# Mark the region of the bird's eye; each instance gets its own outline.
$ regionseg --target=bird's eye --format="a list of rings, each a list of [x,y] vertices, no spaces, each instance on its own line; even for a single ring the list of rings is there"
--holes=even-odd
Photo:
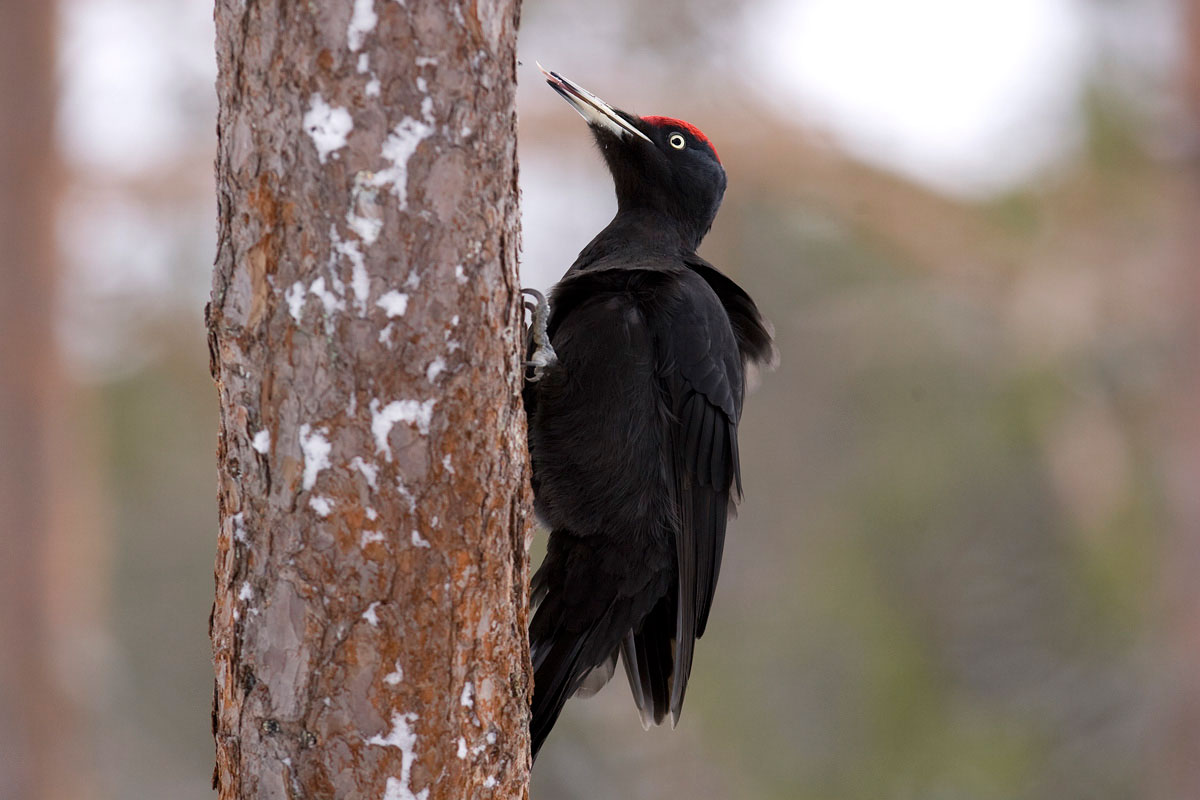
[[[685,138],[682,134],[675,132],[668,137],[668,142],[674,149],[681,150],[685,148],[686,144]]]

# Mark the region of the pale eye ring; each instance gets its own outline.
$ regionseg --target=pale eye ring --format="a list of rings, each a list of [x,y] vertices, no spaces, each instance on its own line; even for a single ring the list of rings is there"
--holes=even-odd
[[[674,149],[681,150],[685,148],[686,144],[685,138],[681,133],[675,132],[668,137],[668,142]]]

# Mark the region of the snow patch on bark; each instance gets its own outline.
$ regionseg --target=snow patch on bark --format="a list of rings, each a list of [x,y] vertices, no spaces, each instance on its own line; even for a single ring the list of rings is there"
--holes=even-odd
[[[365,530],[361,533],[360,542],[360,547],[366,547],[368,544],[385,541],[385,537],[382,532],[371,530]]]
[[[377,600],[369,604],[368,608],[362,613],[362,618],[368,622],[373,626],[378,626],[379,620],[375,610],[380,604]]]
[[[463,707],[472,708],[474,705],[474,686],[471,681],[467,681],[464,686],[460,699],[460,703]]]
[[[384,677],[384,682],[390,685],[397,685],[403,681],[403,669],[398,661],[394,664],[395,670]]]
[[[411,540],[413,545],[419,548],[430,548],[431,544],[421,536],[419,532],[414,529],[411,533]]]
[[[422,435],[428,435],[431,421],[433,408],[437,401],[433,398],[425,401],[409,400],[396,400],[382,407],[378,399],[372,399],[370,406],[372,417],[372,431],[376,440],[377,452],[384,452],[390,462],[392,455],[388,443],[388,437],[393,426],[400,421],[417,428]]]
[[[409,298],[407,294],[395,290],[391,290],[381,296],[377,301],[376,305],[384,310],[388,318],[399,316],[403,316],[406,312]]]
[[[293,284],[285,293],[285,299],[288,305],[290,315],[298,324],[301,320],[305,301],[306,289],[303,283],[298,281]]]
[[[252,446],[254,450],[261,454],[266,454],[269,452],[271,439],[270,431],[264,428],[256,433],[252,440]]]
[[[396,747],[402,750],[401,777],[388,777],[383,800],[427,800],[429,793],[428,787],[415,795],[410,788],[411,772],[416,755],[415,750],[417,736],[410,726],[418,717],[415,713],[396,713],[392,716],[392,729],[386,737],[377,734],[366,741],[370,745]]]
[[[372,490],[377,490],[377,481],[379,469],[377,465],[368,463],[360,456],[355,456],[351,463],[355,467],[361,472]],[[372,519],[376,518],[370,513],[373,509],[368,509],[368,517]]]
[[[407,210],[407,197],[408,161],[415,153],[422,141],[436,132],[432,122],[432,106],[430,98],[426,98],[421,107],[427,120],[419,120],[412,117],[407,117],[396,125],[383,144],[381,154],[392,166],[381,171],[376,175],[381,185],[390,184],[392,192],[398,201],[399,210]]]
[[[313,509],[318,515],[323,518],[328,516],[332,512],[333,502],[329,498],[322,496],[315,496],[310,498],[309,503],[309,507]]]
[[[301,426],[299,434],[301,448],[304,456],[303,488],[307,491],[312,489],[320,472],[331,466],[328,456],[331,452],[332,446],[325,437],[327,430],[323,429],[313,431],[310,425],[306,423]]]
[[[357,51],[362,45],[366,35],[374,29],[378,21],[378,17],[374,9],[374,0],[355,0],[351,19],[347,32],[347,41],[350,51]],[[360,72],[364,71],[361,67]],[[360,58],[360,67],[362,63]]]
[[[426,371],[427,379],[430,383],[434,382],[438,375],[446,369],[446,363],[442,357],[435,357],[428,366]]]
[[[321,301],[327,316],[331,316],[335,312],[342,311],[346,308],[344,300],[332,291],[326,288],[325,276],[321,276],[314,280],[310,287],[309,291],[318,297]],[[332,283],[335,287],[339,286],[341,282],[336,280]]]
[[[233,525],[233,536],[236,541],[243,543],[247,543],[248,539],[244,525],[244,512],[239,512],[230,518]]]
[[[310,107],[303,119],[303,126],[312,140],[317,151],[320,163],[324,164],[329,156],[346,145],[348,135],[353,129],[353,121],[348,111],[341,107],[333,107],[326,103],[319,93],[314,93],[310,99]]]

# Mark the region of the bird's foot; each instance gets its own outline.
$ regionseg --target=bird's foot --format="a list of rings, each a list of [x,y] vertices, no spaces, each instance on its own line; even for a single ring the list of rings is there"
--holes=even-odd
[[[535,347],[529,359],[522,364],[531,371],[526,378],[529,382],[536,382],[542,379],[547,368],[557,363],[557,355],[549,339],[548,330],[550,307],[546,297],[540,292],[534,289],[524,288],[521,293],[532,296],[533,300],[526,300],[524,304],[531,314],[529,334]]]

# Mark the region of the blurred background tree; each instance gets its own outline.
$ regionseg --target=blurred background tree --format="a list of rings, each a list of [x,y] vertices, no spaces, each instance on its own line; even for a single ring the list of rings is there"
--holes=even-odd
[[[742,435],[747,498],[730,534],[719,596],[679,730],[644,733],[619,681],[592,700],[570,704],[534,775],[535,798],[1194,798],[1200,791],[1200,582],[1197,282],[1196,66],[1200,44],[1195,3],[1154,0],[809,0],[525,2],[522,29],[521,146],[526,284],[547,287],[612,212],[611,186],[581,124],[539,81],[535,57],[631,111],[685,117],[711,135],[730,173],[730,192],[703,253],[758,297],[777,330],[783,362],[748,400]],[[53,655],[83,699],[79,720],[97,757],[96,797],[206,798],[213,753],[206,720],[211,680],[205,622],[212,591],[215,409],[200,320],[214,250],[212,8],[203,0],[62,0],[58,20],[58,149],[65,173],[54,222],[62,269],[52,323],[65,367],[62,392],[80,441],[96,441],[97,466],[79,479],[99,486],[86,545],[104,613],[85,627],[88,658]]]

